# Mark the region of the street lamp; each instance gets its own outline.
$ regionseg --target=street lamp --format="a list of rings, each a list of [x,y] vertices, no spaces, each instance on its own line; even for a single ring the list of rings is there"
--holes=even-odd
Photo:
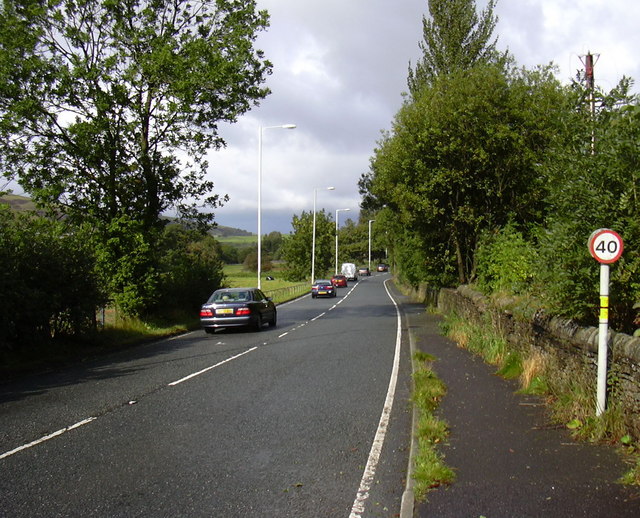
[[[331,187],[319,188],[314,188],[313,211],[313,219],[312,242],[312,262],[311,279],[311,283],[314,283],[315,279],[315,252],[316,230],[316,206],[317,192],[319,189],[326,190],[335,190],[335,187]]]
[[[371,269],[371,224],[376,220],[369,220],[368,223],[368,265],[370,271]]]
[[[261,216],[261,206],[262,174],[262,138],[263,130],[280,128],[283,129],[292,129],[296,128],[296,124],[283,124],[285,125],[268,126],[264,127],[259,125],[258,144],[258,201],[257,214],[258,228],[257,233],[258,233],[257,282],[258,289],[261,289],[261,275],[262,257],[261,253],[262,239]]]
[[[348,211],[350,211],[350,208],[345,208],[341,209],[336,209],[336,215],[335,220],[336,224],[335,237],[335,273],[337,276],[338,272],[338,227],[339,229],[338,216],[339,212]]]

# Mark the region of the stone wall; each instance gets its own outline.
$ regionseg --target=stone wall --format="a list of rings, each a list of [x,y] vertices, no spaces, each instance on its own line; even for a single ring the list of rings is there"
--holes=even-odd
[[[526,318],[508,309],[508,301],[499,302],[491,301],[479,293],[472,290],[467,286],[462,286],[456,289],[441,289],[437,297],[437,307],[444,313],[455,312],[461,316],[479,322],[489,318],[493,325],[500,330],[512,346],[523,351],[537,349],[554,358],[562,368],[582,370],[574,375],[585,375],[593,379],[594,393],[594,413],[597,372],[598,329],[594,327],[581,327],[569,320],[550,316],[539,310],[530,318]],[[608,399],[618,398],[625,413],[625,420],[636,438],[640,438],[640,338],[610,331],[609,340],[608,378],[610,382]],[[434,297],[426,297],[427,290],[423,288],[412,294],[425,303]],[[616,390],[611,390],[614,382]]]

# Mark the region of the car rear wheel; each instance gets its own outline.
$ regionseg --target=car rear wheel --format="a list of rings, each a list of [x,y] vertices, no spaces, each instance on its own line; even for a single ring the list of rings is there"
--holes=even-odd
[[[261,331],[263,326],[262,316],[259,314],[258,314],[254,324],[254,327],[255,331]]]

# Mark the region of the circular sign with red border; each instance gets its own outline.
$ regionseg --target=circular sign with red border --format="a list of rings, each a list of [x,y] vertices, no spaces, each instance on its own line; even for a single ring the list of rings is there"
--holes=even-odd
[[[608,229],[600,229],[593,232],[589,239],[589,252],[598,262],[605,264],[610,264],[616,262],[622,255],[624,247],[623,241],[620,235],[615,231]]]

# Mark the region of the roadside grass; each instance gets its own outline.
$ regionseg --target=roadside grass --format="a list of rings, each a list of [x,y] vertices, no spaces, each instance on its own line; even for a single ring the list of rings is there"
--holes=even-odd
[[[137,343],[159,339],[187,332],[199,327],[199,321],[197,317],[182,312],[161,320],[143,320],[139,318],[119,317],[112,322],[106,325],[92,337],[94,343],[105,348],[119,348],[137,344]]]
[[[617,380],[610,378],[611,395],[608,408],[600,417],[595,417],[595,379],[585,367],[576,360],[565,361],[562,365],[558,359],[547,352],[531,347],[519,350],[514,349],[488,319],[478,324],[454,314],[445,315],[441,328],[442,332],[461,346],[480,356],[488,363],[496,366],[498,375],[508,379],[518,379],[521,393],[541,396],[549,406],[552,421],[567,427],[576,440],[605,443],[618,446],[626,461],[632,466],[619,482],[627,484],[640,485],[640,448],[632,437],[630,428],[625,421],[625,413],[619,398],[615,397]]]
[[[199,320],[191,315],[182,314],[174,316],[169,320],[144,321],[138,318],[120,318],[112,309],[105,312],[105,326],[100,325],[96,331],[80,338],[74,337],[61,337],[26,347],[0,349],[0,381],[9,381],[31,373],[43,372],[104,355],[130,347],[184,333],[199,327]]]
[[[416,430],[418,445],[418,451],[416,455],[413,478],[415,482],[414,490],[415,498],[419,501],[424,501],[429,490],[442,485],[452,483],[455,479],[455,472],[445,464],[442,456],[437,449],[438,445],[444,443],[448,436],[448,428],[446,423],[436,417],[434,413],[446,391],[445,385],[435,374],[431,368],[431,364],[435,361],[434,357],[425,353],[418,351],[413,354],[414,369],[413,376],[414,385],[413,402],[418,410],[419,417]]]
[[[200,325],[198,316],[189,312],[175,312],[160,318],[151,319],[129,318],[121,316],[114,308],[107,308],[96,317],[99,323],[97,331],[80,339],[72,337],[58,338],[41,345],[13,349],[4,347],[0,349],[0,381],[7,381],[32,373],[46,371],[127,348],[199,329]],[[268,282],[263,276],[262,288],[266,295],[271,297],[275,303],[279,304],[306,294],[309,290],[309,284],[289,282],[280,278],[280,264],[275,269],[265,275],[272,275],[276,279]],[[225,276],[224,285],[234,287],[257,285],[256,273],[244,270],[243,265],[224,265]]]

